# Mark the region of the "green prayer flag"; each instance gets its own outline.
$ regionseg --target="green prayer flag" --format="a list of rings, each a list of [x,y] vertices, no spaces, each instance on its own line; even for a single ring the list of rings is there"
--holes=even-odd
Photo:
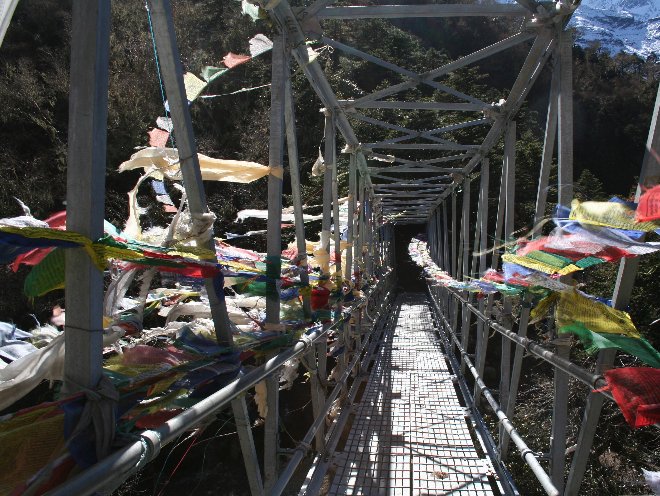
[[[555,254],[550,253],[542,251],[533,251],[525,255],[529,258],[539,261],[547,265],[560,269],[569,265],[573,263],[571,259]]]
[[[211,66],[205,66],[202,70],[201,76],[207,83],[211,83],[218,77],[225,73],[230,69]]]
[[[600,334],[592,331],[587,328],[580,321],[573,324],[563,326],[559,328],[560,334],[567,333],[575,334],[580,340],[588,353],[594,353],[601,349],[615,348],[637,357],[645,363],[654,367],[660,368],[660,354],[648,341],[643,338],[634,338],[623,335],[610,333],[606,334]]]
[[[577,266],[583,269],[599,264],[604,263],[604,260],[596,257],[589,256],[581,259],[573,263]]]
[[[36,297],[41,296],[53,290],[64,287],[65,275],[65,252],[63,248],[57,248],[47,254],[41,262],[34,266],[24,281],[24,292],[27,297]]]

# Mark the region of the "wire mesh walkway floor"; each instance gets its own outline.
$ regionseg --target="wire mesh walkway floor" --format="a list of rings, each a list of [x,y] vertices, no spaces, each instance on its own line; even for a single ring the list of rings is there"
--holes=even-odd
[[[335,461],[336,471],[329,488],[329,495],[493,495],[488,478],[493,473],[489,460],[481,458],[475,449],[465,416],[465,410],[460,404],[435,330],[426,296],[421,293],[404,293],[399,296],[393,311],[399,313],[395,323],[385,330],[378,356],[371,371],[365,391],[355,411],[355,416],[342,453],[337,453]]]

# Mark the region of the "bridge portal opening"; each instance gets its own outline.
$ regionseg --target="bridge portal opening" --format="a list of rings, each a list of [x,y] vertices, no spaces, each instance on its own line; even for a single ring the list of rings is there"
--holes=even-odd
[[[410,225],[397,225],[395,228],[395,267],[398,283],[398,290],[401,292],[422,292],[426,291],[426,286],[424,281],[422,269],[417,264],[413,262],[408,253],[408,247],[412,238],[420,235],[425,236],[425,226],[421,224],[412,224]]]

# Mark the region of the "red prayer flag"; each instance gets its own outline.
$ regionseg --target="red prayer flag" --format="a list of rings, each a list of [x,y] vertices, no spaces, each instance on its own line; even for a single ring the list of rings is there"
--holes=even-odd
[[[31,266],[35,266],[45,258],[47,254],[51,252],[54,248],[37,248],[18,256],[11,265],[13,272],[17,272],[19,267],[21,264]],[[52,215],[45,220],[49,227],[55,229],[60,229],[64,230],[66,227],[66,211],[61,211]]]
[[[633,428],[637,428],[648,425],[652,425],[660,422],[660,369],[649,367],[627,367],[608,370],[604,374],[608,384],[603,390],[609,389],[629,425]]]
[[[640,222],[652,221],[660,219],[660,185],[655,186],[646,190],[640,197],[634,220]]]
[[[149,138],[149,145],[154,147],[163,148],[167,147],[167,142],[169,138],[170,133],[166,131],[156,128],[155,128],[148,132]]]
[[[250,56],[246,55],[235,54],[230,52],[223,57],[223,64],[228,68],[233,68],[250,60],[251,58]]]

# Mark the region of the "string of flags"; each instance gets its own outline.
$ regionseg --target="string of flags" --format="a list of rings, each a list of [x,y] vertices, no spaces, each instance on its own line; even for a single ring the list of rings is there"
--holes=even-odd
[[[462,281],[457,280],[432,261],[426,241],[414,238],[409,246],[409,255],[424,270],[426,277],[434,283],[457,290],[483,294],[500,293],[507,296],[517,296],[525,293],[533,295],[536,303],[531,313],[532,322],[540,320],[553,309],[557,330],[560,335],[572,335],[580,341],[589,354],[602,349],[616,349],[633,356],[650,367],[629,367],[617,369],[606,377],[614,397],[631,427],[635,428],[660,422],[660,411],[657,388],[660,383],[660,353],[639,332],[627,312],[612,307],[610,302],[592,296],[561,280],[562,276],[584,270],[594,265],[657,252],[660,248],[660,243],[643,240],[645,236],[653,232],[660,233],[659,188],[655,186],[646,190],[641,196],[639,205],[614,198],[606,202],[581,202],[575,199],[570,208],[558,206],[554,218],[556,227],[549,235],[536,238],[525,237],[507,244],[501,271],[490,269],[479,278],[466,278]],[[630,395],[635,397],[635,403],[631,407]],[[618,380],[625,376],[625,381]]]

